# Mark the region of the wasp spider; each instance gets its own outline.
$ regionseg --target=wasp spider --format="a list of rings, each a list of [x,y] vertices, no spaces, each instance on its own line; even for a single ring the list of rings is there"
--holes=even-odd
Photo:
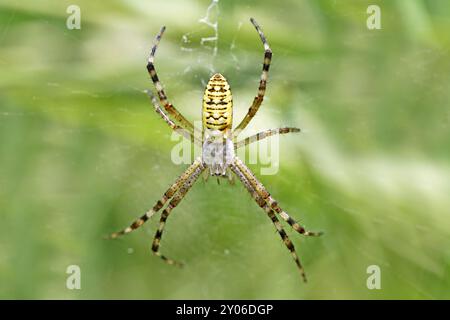
[[[306,236],[318,236],[322,233],[308,231],[285,212],[251,171],[235,154],[236,149],[273,135],[301,131],[296,128],[281,128],[264,131],[240,141],[236,141],[238,134],[247,126],[258,110],[263,100],[272,56],[272,52],[261,29],[253,18],[249,19],[256,29],[264,46],[264,61],[257,95],[244,118],[236,128],[232,130],[232,115],[233,107],[231,90],[227,80],[220,74],[214,74],[210,79],[204,91],[202,117],[203,129],[198,139],[198,130],[170,103],[160,82],[154,66],[154,58],[157,47],[166,28],[163,26],[156,38],[149,57],[147,67],[148,72],[156,88],[163,110],[154,96],[147,91],[156,111],[172,129],[186,138],[202,147],[202,157],[197,158],[176,180],[152,208],[126,228],[121,231],[111,234],[109,238],[115,238],[133,231],[141,226],[168,203],[161,215],[159,225],[152,244],[152,252],[169,264],[176,265],[182,264],[161,254],[160,249],[160,243],[166,222],[173,209],[177,206],[202,173],[202,171],[214,176],[231,178],[233,173],[240,180],[256,202],[265,212],[272,222],[292,256],[305,282],[306,277],[301,263],[293,244],[284,230],[277,216],[281,217],[285,221],[297,232]]]

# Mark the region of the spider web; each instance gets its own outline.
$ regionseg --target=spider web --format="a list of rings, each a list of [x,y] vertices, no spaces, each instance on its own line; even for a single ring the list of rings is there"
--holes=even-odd
[[[214,61],[217,56],[218,51],[219,31],[219,20],[218,22],[219,14],[219,0],[213,0],[206,10],[206,15],[198,20],[199,23],[203,24],[212,30],[212,36],[201,37],[200,41],[200,45],[211,50],[208,54],[210,60],[205,66],[199,57],[198,63],[208,68],[211,73],[215,73]],[[182,37],[182,43],[181,50],[191,52],[195,51],[191,47],[187,46],[192,42],[191,37],[194,32],[185,33]]]

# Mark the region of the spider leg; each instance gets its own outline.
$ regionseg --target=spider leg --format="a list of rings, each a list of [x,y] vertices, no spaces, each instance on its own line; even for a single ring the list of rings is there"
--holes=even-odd
[[[203,171],[202,175],[203,179],[203,181],[206,183],[208,180],[210,176],[210,173],[208,168],[207,168]]]
[[[146,92],[150,99],[153,105],[155,110],[169,126],[172,130],[178,133],[193,143],[195,143],[200,146],[202,145],[201,141],[193,134],[187,130],[175,124],[169,117],[161,108],[158,103],[158,102],[155,97],[150,90],[146,90],[145,92]]]
[[[280,215],[282,219],[286,221],[295,231],[306,236],[319,236],[323,234],[323,232],[314,232],[306,230],[305,228],[292,218],[279,206],[277,202],[270,194],[260,181],[256,177],[251,171],[240,159],[236,157],[235,160],[235,165],[240,169],[256,191],[273,210]]]
[[[125,234],[127,234],[137,229],[141,226],[157,212],[162,208],[167,201],[171,199],[174,195],[180,188],[193,174],[197,168],[201,165],[201,160],[197,159],[188,167],[184,173],[180,175],[164,194],[162,198],[156,202],[156,204],[143,215],[139,218],[134,221],[130,226],[120,231],[112,233],[108,238],[111,239],[115,239]]]
[[[194,128],[192,124],[180,113],[178,111],[168,100],[162,85],[158,77],[154,64],[154,57],[161,38],[165,30],[165,26],[163,26],[160,31],[156,37],[148,60],[147,69],[150,76],[156,88],[161,103],[164,107],[166,111],[170,114],[187,130],[192,133],[194,132]]]
[[[231,167],[232,170],[238,178],[244,185],[258,205],[263,209],[271,220],[278,232],[284,243],[290,252],[300,272],[304,282],[308,282],[307,281],[306,275],[303,267],[297,254],[294,246],[292,242],[287,235],[282,226],[280,222],[277,218],[274,212],[267,204],[264,200],[255,189],[245,175],[236,165],[237,164],[232,164]]]
[[[202,163],[200,159],[198,159],[197,165],[190,177],[185,181],[180,189],[174,196],[167,206],[163,211],[161,215],[159,226],[154,237],[151,249],[154,254],[158,256],[162,259],[168,264],[182,266],[182,263],[178,262],[163,255],[159,252],[160,244],[162,236],[167,219],[172,211],[181,201],[189,190],[193,185],[205,168]]]
[[[235,185],[235,177],[232,173],[232,170],[229,168],[227,168],[227,174],[228,180],[231,185]]]
[[[279,134],[286,134],[292,132],[298,132],[302,131],[298,128],[284,127],[285,128],[270,129],[263,131],[239,141],[235,144],[235,149],[242,148],[240,147],[246,146],[254,142],[262,140],[268,137],[273,136]]]
[[[271,61],[272,55],[272,51],[260,27],[252,17],[250,20],[259,34],[259,35],[264,46],[264,56],[262,72],[261,76],[257,95],[254,99],[252,104],[244,118],[241,122],[235,129],[237,134],[245,128],[254,116],[258,110],[264,98],[268,76],[268,73]]]

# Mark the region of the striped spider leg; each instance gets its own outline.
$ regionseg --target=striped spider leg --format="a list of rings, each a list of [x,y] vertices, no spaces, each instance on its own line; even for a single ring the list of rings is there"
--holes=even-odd
[[[235,143],[235,149],[238,149],[242,147],[246,146],[250,144],[278,134],[286,134],[292,132],[298,132],[302,131],[298,128],[284,127],[283,128],[271,129],[266,130],[253,135]]]
[[[159,105],[158,102],[155,97],[151,92],[150,90],[146,90],[145,92],[146,92],[150,99],[153,105],[155,110],[169,126],[171,129],[184,137],[193,143],[194,143],[200,146],[202,145],[202,142],[193,134],[184,128],[176,124],[170,119],[168,115],[164,113],[164,112]]]
[[[277,201],[273,198],[267,190],[251,171],[239,158],[235,157],[234,163],[236,166],[245,176],[250,182],[252,186],[256,191],[270,207],[297,232],[306,236],[319,236],[323,234],[322,232],[315,232],[306,230],[305,228],[292,218],[279,206]]]
[[[143,215],[126,228],[120,231],[112,233],[109,237],[111,239],[115,239],[125,234],[127,234],[137,229],[141,226],[156,213],[164,206],[166,202],[170,200],[175,194],[193,175],[198,167],[201,166],[201,162],[197,159],[186,169],[166,191],[161,199],[156,202],[156,204]]]
[[[163,26],[160,31],[156,37],[148,60],[147,69],[150,76],[155,86],[161,103],[164,107],[167,112],[172,115],[175,119],[183,128],[194,134],[194,127],[191,122],[188,121],[168,100],[163,87],[158,77],[154,64],[154,57],[158,46],[162,36],[165,30],[165,26]]]
[[[277,218],[273,210],[268,205],[266,202],[256,190],[244,174],[234,162],[231,166],[232,170],[238,178],[243,184],[249,192],[252,197],[261,208],[265,211],[277,230],[284,243],[290,252],[300,272],[304,282],[307,282],[306,273],[305,275],[304,269],[297,254],[294,246],[292,242],[289,238],[282,226],[280,222]]]
[[[261,77],[257,95],[254,99],[252,104],[244,118],[238,126],[234,130],[238,134],[244,129],[255,115],[259,108],[264,98],[268,76],[268,73],[271,61],[272,55],[272,51],[260,27],[252,17],[250,20],[259,34],[260,37],[265,49],[263,65]]]
[[[198,178],[205,169],[205,167],[199,157],[194,163],[194,170],[190,176],[183,184],[179,190],[172,199],[167,206],[163,211],[161,215],[159,226],[154,237],[153,243],[151,248],[153,253],[161,258],[168,264],[173,265],[182,266],[182,263],[166,257],[159,252],[160,244],[166,221],[172,211],[181,201],[189,190],[193,185]]]

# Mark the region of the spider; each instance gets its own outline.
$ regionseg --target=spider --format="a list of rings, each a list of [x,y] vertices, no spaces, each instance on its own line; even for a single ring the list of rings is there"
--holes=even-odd
[[[172,211],[181,201],[202,173],[213,176],[222,177],[231,179],[233,174],[239,179],[259,206],[263,209],[272,222],[292,256],[305,282],[306,276],[293,244],[283,228],[277,215],[286,222],[296,231],[305,236],[319,236],[323,232],[312,232],[307,230],[284,211],[252,172],[235,154],[236,149],[274,135],[300,131],[300,129],[289,127],[267,130],[237,142],[237,135],[247,126],[258,110],[263,101],[272,55],[272,51],[258,23],[252,17],[250,20],[258,33],[264,47],[264,57],[262,71],[257,95],[245,116],[238,126],[232,129],[232,115],[233,105],[230,87],[226,79],[221,74],[217,73],[212,76],[207,84],[203,97],[202,118],[203,129],[200,133],[201,139],[197,135],[199,129],[195,128],[169,101],[160,82],[154,66],[154,56],[165,29],[164,25],[156,37],[149,57],[147,67],[148,72],[156,88],[163,110],[151,92],[147,91],[155,110],[169,126],[173,130],[198,145],[202,146],[202,156],[197,158],[174,182],[152,208],[126,228],[118,232],[112,233],[109,237],[113,239],[136,230],[167,204],[161,215],[158,228],[154,237],[151,249],[153,253],[161,258],[168,264],[182,266],[180,262],[169,258],[160,253],[160,243],[167,220]]]

